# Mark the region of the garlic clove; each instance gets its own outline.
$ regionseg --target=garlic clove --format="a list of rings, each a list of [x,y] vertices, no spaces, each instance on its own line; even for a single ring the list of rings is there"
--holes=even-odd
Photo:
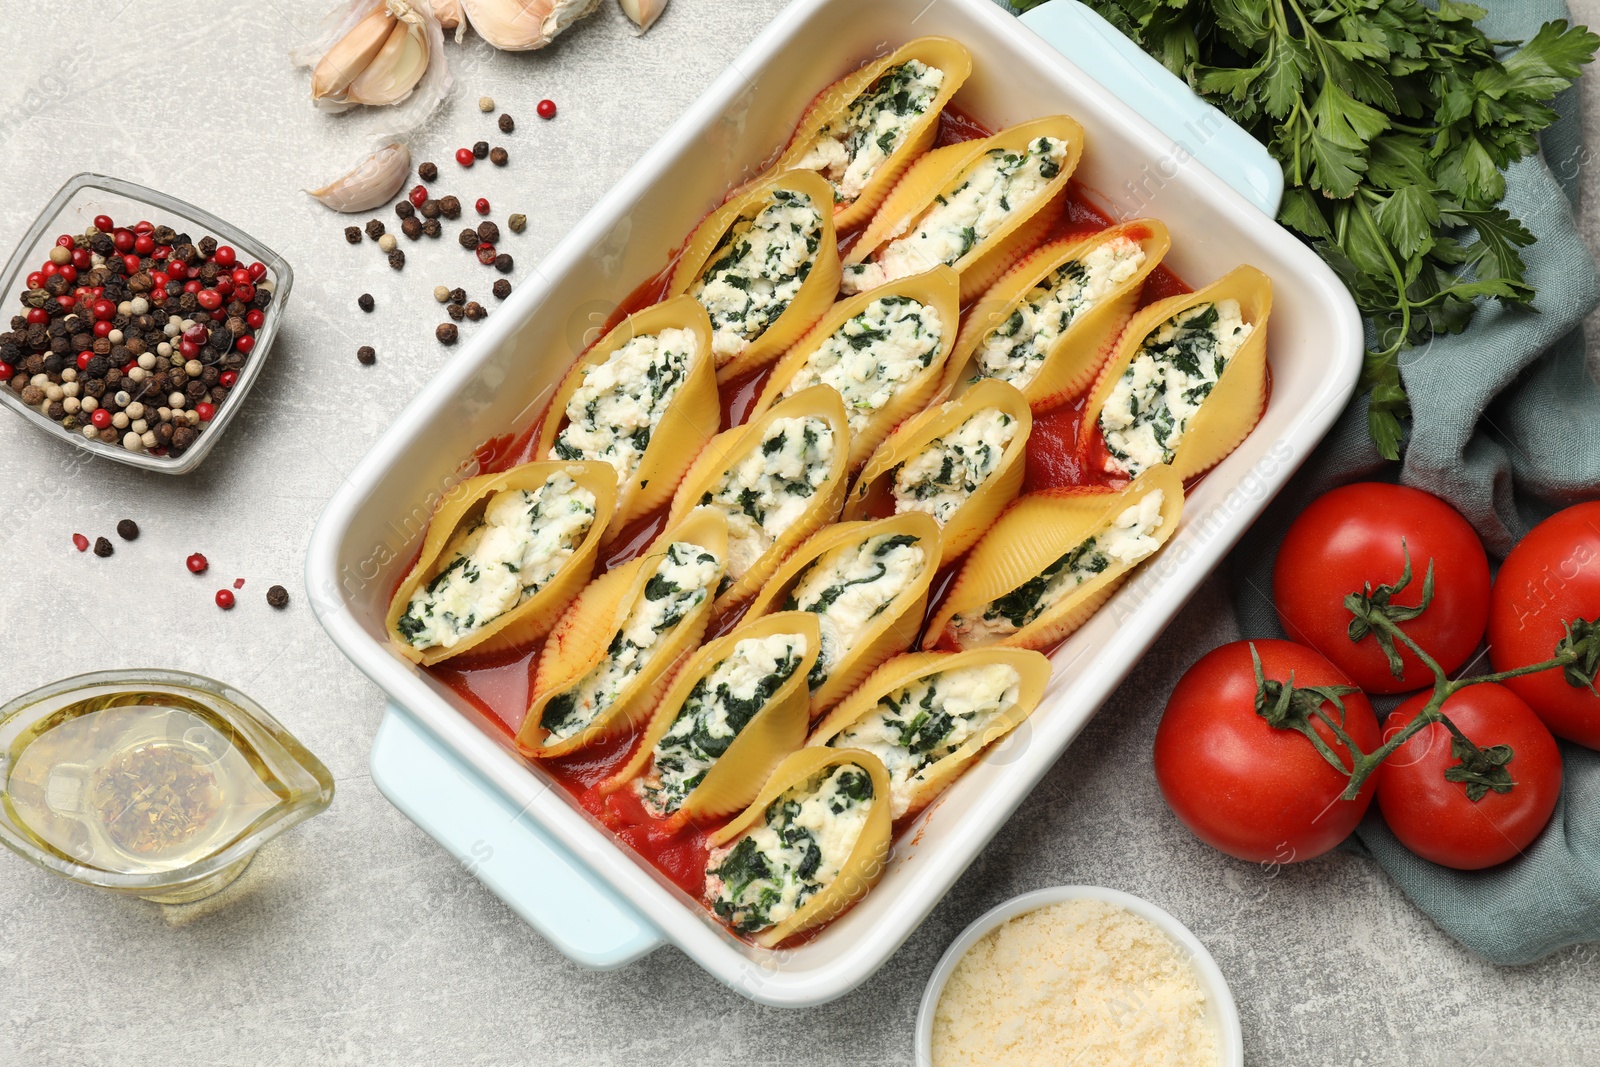
[[[635,23],[639,34],[647,32],[666,7],[669,0],[618,0],[625,15]]]
[[[499,49],[516,51],[543,48],[575,21],[594,13],[600,0],[461,0],[464,11],[473,28],[489,43]]]
[[[371,63],[385,44],[397,20],[384,8],[379,7],[358,23],[325,54],[315,67],[312,79],[312,100],[342,96],[351,84]]]
[[[397,103],[409,94],[426,71],[430,54],[424,19],[403,0],[390,0],[387,7],[396,16],[396,22],[377,54],[349,85],[344,98],[351,104],[384,105]]]
[[[431,7],[443,30],[455,30],[454,39],[458,44],[462,41],[465,30],[465,21],[462,11],[461,0],[430,0]]]
[[[335,211],[346,212],[366,211],[384,204],[398,193],[410,171],[410,154],[406,145],[394,142],[366,157],[352,170],[319,189],[306,190],[307,193]]]

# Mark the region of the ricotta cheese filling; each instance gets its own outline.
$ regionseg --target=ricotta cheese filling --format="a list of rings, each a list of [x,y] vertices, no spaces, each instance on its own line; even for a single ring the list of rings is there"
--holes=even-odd
[[[975,737],[982,736],[996,718],[1014,708],[1019,698],[1021,677],[1014,667],[998,663],[947,670],[917,680],[883,697],[875,708],[826,742],[830,747],[863,749],[880,757],[890,775],[893,818],[899,818],[907,813],[918,788],[927,781],[929,769]]]
[[[725,586],[742,577],[790,526],[800,518],[819,487],[827,480],[836,444],[834,432],[827,420],[813,416],[774,419],[766,430],[759,445],[729,468],[713,489],[704,493],[698,503],[717,507],[727,515],[729,531],[729,558]]]
[[[1178,313],[1147,336],[1106,400],[1099,419],[1107,450],[1116,466],[1132,477],[1157,464],[1171,463],[1188,426],[1228,365],[1255,327],[1243,321],[1237,300],[1226,299],[1212,303],[1204,303]]]
[[[807,153],[794,163],[794,168],[819,171],[834,188],[836,202],[851,202],[858,198],[879,167],[903,144],[912,125],[927,113],[945,79],[944,71],[913,59],[884,71],[874,84],[851,102],[840,117],[819,129]]]
[[[806,610],[819,616],[820,651],[808,676],[809,688],[816,691],[871,624],[921,573],[928,557],[915,536],[904,534],[879,534],[855,544],[843,545],[821,555],[803,573],[785,602],[785,610]]]
[[[688,542],[672,542],[608,647],[604,659],[586,675],[546,704],[540,723],[549,732],[543,743],[548,746],[568,739],[591,724],[616,702],[617,697],[652,661],[679,623],[710,596],[709,588],[718,571],[719,560],[714,553]]]
[[[908,227],[910,232],[896,237],[866,260],[843,268],[842,292],[855,293],[942,265],[953,265],[1008,222],[1015,212],[1026,210],[1059,173],[1066,154],[1066,141],[1041,135],[1023,151],[992,149],[977,160],[948,194],[942,194]]]
[[[761,821],[728,846],[713,850],[708,857],[705,894],[715,913],[740,932],[755,933],[785,921],[841,873],[876,801],[871,775],[860,766],[848,763],[835,766],[784,792],[768,806]]]
[[[787,397],[818,384],[828,384],[843,396],[852,433],[861,433],[873,415],[894,398],[898,390],[930,366],[945,332],[938,311],[911,298],[891,295],[878,298],[824,339],[781,392]]]
[[[760,211],[734,222],[712,253],[689,293],[705,307],[713,325],[713,353],[719,368],[743,351],[781,316],[808,277],[820,244],[823,218],[808,196],[778,188]]]
[[[896,512],[921,511],[930,515],[943,527],[971,495],[996,473],[1006,450],[1017,434],[1017,420],[997,408],[987,408],[974,413],[950,433],[931,442],[918,454],[895,468],[892,491]]]
[[[728,657],[697,681],[669,728],[654,747],[651,771],[634,784],[646,809],[658,819],[674,814],[745,727],[795,671],[808,648],[804,634],[777,634],[737,641]]]
[[[416,649],[451,648],[533,596],[559,572],[588,533],[596,514],[594,494],[558,471],[536,490],[512,489],[491,494],[479,518],[456,532],[438,558],[442,563],[427,583],[414,592],[396,625],[400,634]]]
[[[1118,514],[1105,529],[1098,531],[1050,564],[1038,575],[971,614],[957,613],[950,622],[961,647],[974,647],[1003,639],[1028,625],[1114,564],[1130,567],[1151,555],[1161,544],[1155,534],[1162,528],[1163,491],[1153,490]]]
[[[605,461],[616,469],[620,484],[633,476],[660,420],[679,391],[697,354],[697,342],[693,332],[669,327],[658,334],[636,336],[613,352],[605,361],[587,368],[582,380],[565,407],[567,422],[555,440],[548,459]]]
[[[1063,263],[1032,288],[1008,318],[985,336],[976,353],[976,374],[973,378],[996,377],[1022,389],[1034,380],[1052,346],[1076,320],[1136,274],[1147,258],[1141,245],[1124,235],[1098,244],[1083,257]]]

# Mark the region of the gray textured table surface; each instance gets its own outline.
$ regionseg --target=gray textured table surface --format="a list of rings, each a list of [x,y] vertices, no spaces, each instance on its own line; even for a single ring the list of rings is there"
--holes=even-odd
[[[264,702],[333,770],[339,791],[332,809],[266,848],[237,886],[212,902],[176,910],[79,889],[0,854],[0,1064],[584,1063],[787,1064],[909,1063],[914,1008],[936,958],[966,923],[1009,894],[1079,880],[1137,892],[1174,912],[1213,950],[1240,1003],[1250,1062],[1302,1065],[1579,1064],[1600,1061],[1600,952],[1579,947],[1520,970],[1487,967],[1444,937],[1369,863],[1341,854],[1272,874],[1212,853],[1175,825],[1156,792],[1147,753],[1164,692],[1200,653],[1231,636],[1219,582],[1207,586],[931,918],[866,988],[824,1008],[791,1014],[747,1004],[669,948],[616,973],[589,973],[558,955],[375,791],[365,757],[383,700],[322,635],[300,593],[303,546],[325,500],[402,406],[451,355],[433,342],[435,284],[488,286],[450,241],[409,245],[406,271],[392,274],[374,249],[345,246],[337,219],[299,193],[353,163],[370,117],[315,114],[284,55],[320,13],[318,3],[71,2],[7,8],[8,75],[0,85],[0,240],[8,248],[67,175],[89,168],[152,184],[225,215],[274,245],[298,270],[291,315],[248,407],[199,473],[179,481],[97,462],[70,474],[64,448],[9,416],[0,419],[0,541],[7,561],[0,607],[6,664],[0,699],[75,672],[120,666],[165,665],[226,678]],[[452,53],[457,95],[414,141],[417,159],[438,159],[457,191],[530,216],[529,231],[508,241],[521,278],[781,7],[781,0],[677,0],[650,35],[636,41],[611,0],[601,14],[543,53],[496,54],[474,38]],[[71,550],[70,534],[107,535],[121,517],[137,518],[145,534],[106,560]],[[458,178],[448,156],[479,137],[507,145],[513,162]],[[485,92],[519,120],[515,135],[500,137],[474,103]],[[246,577],[234,612],[212,607],[214,589]],[[269,583],[287,584],[297,599],[281,614],[263,602]],[[213,562],[205,580],[184,572],[182,558],[199,549]],[[562,105],[557,122],[539,123],[533,107],[545,95]],[[358,367],[353,352],[367,342],[379,350],[376,367]],[[366,317],[353,304],[360,291],[373,292],[379,311]],[[209,111],[199,122],[176,121],[195,98]],[[1595,24],[1600,0],[1581,0],[1578,15]]]

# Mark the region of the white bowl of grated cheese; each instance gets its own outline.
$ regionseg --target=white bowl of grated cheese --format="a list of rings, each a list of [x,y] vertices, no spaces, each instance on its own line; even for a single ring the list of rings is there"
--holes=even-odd
[[[1117,890],[1091,886],[1059,886],[1026,893],[997,906],[972,923],[948,949],[933,972],[919,1007],[915,1042],[917,1067],[970,1067],[989,1063],[1020,1067],[1034,1064],[1093,1063],[1101,1067],[1160,1063],[1196,1067],[1243,1067],[1242,1035],[1236,1005],[1219,967],[1201,942],[1173,916],[1145,900]]]

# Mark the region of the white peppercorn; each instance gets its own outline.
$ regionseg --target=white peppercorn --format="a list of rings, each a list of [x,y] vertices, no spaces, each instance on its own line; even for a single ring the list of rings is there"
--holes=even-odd
[[[123,332],[118,329],[113,329],[107,334],[107,338],[113,346],[122,344],[125,339]]]
[[[91,412],[95,410],[100,406],[98,400],[92,396],[87,396],[81,399],[82,410],[86,412]]]
[[[127,429],[131,421],[128,417],[125,412],[117,412],[112,416],[111,423],[116,429],[121,430]]]
[[[86,423],[81,430],[82,434],[89,439],[95,439],[98,435],[98,428],[91,423]]]
[[[141,442],[146,449],[153,449],[158,444],[158,439],[154,431],[147,430],[141,434]]]
[[[78,371],[75,367],[69,366],[64,368],[60,373],[62,380],[69,383],[74,383],[78,377]]]
[[[479,111],[487,113],[495,110],[495,102],[490,96],[481,96],[478,102]]]
[[[156,356],[153,352],[146,351],[137,357],[137,366],[146,370],[150,370],[154,368],[156,364]]]
[[[125,316],[129,316],[134,313],[131,300],[123,300],[117,306],[118,313]]]
[[[124,390],[119,390],[114,394],[113,401],[116,407],[121,408],[126,408],[128,404],[132,402],[131,394]]]
[[[61,387],[63,392],[64,396],[76,398],[80,393],[81,389],[80,384],[74,379],[67,379]]]
[[[445,303],[449,302],[450,296],[450,288],[440,285],[435,287],[433,294],[436,300],[441,303]]]
[[[75,397],[67,397],[62,401],[63,409],[67,414],[75,414],[80,410],[81,402]]]
[[[181,331],[178,323],[170,321],[163,327],[163,333],[169,338],[178,336]]]
[[[180,391],[173,391],[168,398],[168,405],[175,410],[180,410],[185,407],[186,401],[186,397],[184,393]]]
[[[385,234],[379,238],[378,243],[381,250],[385,252],[391,252],[397,247],[397,240],[393,234]]]
[[[59,401],[63,399],[65,395],[60,386],[54,383],[49,383],[44,387],[44,391],[46,399],[52,401]]]
[[[144,435],[149,429],[148,422],[144,419],[140,418],[130,420],[129,427],[132,431]]]
[[[146,414],[146,408],[143,403],[136,401],[129,404],[125,410],[129,417],[136,420],[142,419]]]
[[[124,447],[130,451],[142,451],[144,446],[140,435],[131,431],[124,435],[122,442]]]
[[[197,359],[190,359],[185,363],[184,368],[186,374],[193,378],[199,377],[203,370],[203,364]]]
[[[142,315],[148,313],[150,305],[145,297],[140,296],[134,298],[131,302],[131,307],[133,315]]]

